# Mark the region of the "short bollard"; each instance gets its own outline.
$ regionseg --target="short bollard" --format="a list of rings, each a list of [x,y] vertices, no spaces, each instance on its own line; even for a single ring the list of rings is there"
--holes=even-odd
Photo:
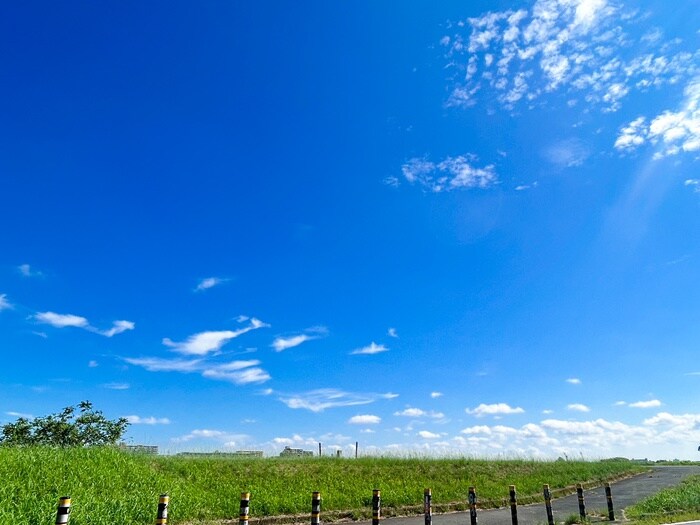
[[[320,525],[321,496],[320,492],[316,491],[312,493],[312,506],[311,521],[311,525]]]
[[[372,508],[372,525],[379,525],[381,516],[381,492],[377,489],[373,489]]]
[[[577,494],[578,498],[579,512],[581,519],[585,520],[586,518],[585,502],[584,501],[583,486],[579,483],[576,487]]]
[[[167,525],[168,515],[169,498],[168,494],[160,494],[159,501],[157,511],[156,525]]]
[[[424,491],[424,525],[432,525],[432,494],[430,488],[426,488]]]
[[[471,486],[473,487],[469,487],[468,499],[469,503],[470,511],[470,525],[477,525],[477,497],[475,487]]]
[[[68,496],[64,496],[59,499],[59,503],[56,516],[56,525],[61,525],[68,524],[69,522],[71,506],[71,498]]]
[[[605,483],[605,492],[607,501],[608,513],[608,517],[610,521],[615,521],[613,502],[611,488],[609,483]]]
[[[517,508],[517,502],[516,489],[515,485],[510,485],[509,490],[510,502],[511,516],[513,525],[518,525]]]
[[[248,525],[249,520],[250,492],[242,492],[240,500],[239,521],[239,525]]]
[[[553,515],[551,503],[551,495],[550,488],[548,484],[544,484],[543,487],[544,498],[545,502],[548,525],[555,525]]]

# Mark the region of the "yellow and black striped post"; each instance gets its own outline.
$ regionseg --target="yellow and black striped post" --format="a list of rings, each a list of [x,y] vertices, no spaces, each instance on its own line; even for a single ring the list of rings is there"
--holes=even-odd
[[[473,487],[469,487],[468,498],[470,510],[470,525],[477,525],[477,497],[475,487],[471,486]]]
[[[168,517],[169,497],[167,493],[165,494],[160,494],[159,501],[157,510],[156,525],[167,525]]]
[[[64,496],[59,499],[59,504],[57,510],[55,525],[64,525],[69,523],[70,514],[71,508],[71,498],[68,496]]]
[[[432,525],[432,493],[430,488],[426,488],[424,491],[424,525]]]
[[[615,521],[613,502],[611,488],[609,483],[605,483],[605,491],[607,502],[608,512],[608,516],[610,521]]]
[[[312,506],[311,521],[311,525],[320,525],[320,520],[321,498],[321,493],[317,491],[312,493]]]
[[[239,525],[248,525],[249,520],[250,492],[242,492],[240,500],[239,521]]]
[[[518,525],[517,506],[517,500],[516,489],[515,485],[510,485],[509,489],[510,505],[511,515],[512,521],[512,525]]]
[[[584,498],[583,488],[582,484],[578,483],[576,487],[577,494],[578,498],[579,513],[582,520],[586,520],[586,514]]]
[[[372,508],[372,525],[379,525],[381,516],[381,493],[379,489],[373,489]]]
[[[544,498],[545,502],[548,525],[555,525],[552,509],[551,502],[551,496],[550,487],[547,483],[543,485]]]

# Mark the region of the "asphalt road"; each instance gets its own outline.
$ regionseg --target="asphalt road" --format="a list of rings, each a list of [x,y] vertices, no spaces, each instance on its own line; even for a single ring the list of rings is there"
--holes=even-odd
[[[611,484],[616,519],[620,520],[622,516],[621,510],[665,488],[676,485],[683,479],[692,474],[700,474],[700,466],[664,466],[654,468],[649,472]],[[518,525],[547,525],[547,517],[544,503],[517,507]],[[570,495],[552,501],[553,517],[558,524],[571,515],[579,513],[577,495]],[[478,525],[508,525],[512,523],[510,507],[497,509],[478,510]],[[607,503],[603,486],[585,491],[585,504],[587,511],[603,511],[607,514]],[[433,516],[432,525],[470,525],[469,512],[455,512]],[[424,525],[424,516],[414,516],[382,519],[384,525]]]

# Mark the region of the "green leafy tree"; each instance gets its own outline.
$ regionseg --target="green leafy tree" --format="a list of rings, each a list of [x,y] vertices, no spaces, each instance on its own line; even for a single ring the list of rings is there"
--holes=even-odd
[[[0,434],[0,445],[7,446],[26,446],[37,445],[61,447],[103,446],[116,444],[124,434],[129,424],[126,418],[119,418],[115,420],[108,419],[99,411],[94,409],[92,403],[84,400],[75,407],[66,407],[61,412],[42,417],[31,419],[21,417],[14,422],[3,425]]]

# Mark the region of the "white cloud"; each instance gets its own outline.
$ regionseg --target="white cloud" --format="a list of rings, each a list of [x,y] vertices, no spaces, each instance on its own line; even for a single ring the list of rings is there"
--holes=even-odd
[[[305,393],[289,395],[282,394],[279,400],[292,409],[305,409],[314,412],[321,412],[329,408],[363,405],[372,403],[379,397],[383,397],[375,394],[353,393],[346,392],[338,389],[328,388],[309,391]]]
[[[387,332],[388,337],[397,338],[399,337],[396,329],[392,327],[390,327]]]
[[[566,382],[573,385],[579,385],[582,383],[580,379],[578,378],[570,378],[566,379]]]
[[[661,406],[662,402],[657,399],[652,399],[654,400],[642,401],[635,402],[628,405],[628,406],[634,408],[655,408]]]
[[[252,317],[249,326],[233,331],[229,330],[223,331],[213,331],[201,332],[193,335],[183,342],[174,342],[168,338],[163,339],[163,344],[174,349],[174,351],[187,355],[194,355],[203,356],[213,352],[219,351],[224,344],[233,339],[253,330],[270,326]]]
[[[425,430],[421,431],[419,431],[418,434],[421,438],[428,439],[437,439],[441,437],[441,435]]]
[[[7,295],[5,294],[0,294],[0,311],[13,308],[12,304],[7,300]]]
[[[273,341],[272,346],[276,352],[280,352],[284,350],[298,346],[307,341],[318,339],[328,333],[328,329],[322,326],[318,326],[306,330],[307,333],[286,337],[278,337]],[[316,335],[309,335],[308,331],[312,334],[318,334]]]
[[[196,292],[201,292],[207,290],[224,283],[228,280],[223,278],[217,277],[211,277],[203,279],[199,282],[194,290]]]
[[[181,359],[167,359],[150,357],[144,358],[123,358],[126,362],[133,365],[142,367],[151,372],[194,372],[201,369],[202,359],[185,360]]]
[[[271,379],[270,374],[263,369],[258,367],[239,369],[229,366],[234,363],[227,365],[221,365],[205,369],[202,373],[202,377],[213,379],[227,381],[238,385],[253,384],[258,384],[263,383]]]
[[[35,270],[28,264],[23,264],[17,267],[17,268],[21,275],[25,277],[42,277],[43,275],[42,271]]]
[[[402,411],[398,411],[393,414],[396,416],[408,417],[417,418],[421,418],[423,417],[435,419],[444,419],[445,417],[444,413],[440,412],[432,411],[426,411],[419,408],[412,407],[408,407]]]
[[[37,313],[34,317],[34,319],[41,323],[50,325],[58,328],[71,327],[88,328],[89,324],[86,318],[70,314],[59,314],[50,311],[44,312]]]
[[[81,328],[87,331],[99,334],[107,337],[111,337],[118,334],[135,328],[135,324],[130,321],[122,320],[114,321],[112,328],[105,330],[101,330],[92,326],[85,317],[69,314],[60,314],[49,311],[47,312],[40,312],[32,316],[37,322],[50,325],[57,328],[74,327]]]
[[[479,99],[494,100],[510,111],[520,104],[530,107],[545,103],[549,94],[560,92],[568,98],[569,106],[575,105],[578,96],[586,102],[585,107],[600,106],[605,111],[618,111],[623,99],[632,91],[645,91],[650,88],[676,84],[695,75],[699,71],[700,54],[689,41],[685,49],[667,55],[671,48],[658,32],[640,30],[632,26],[649,22],[644,16],[623,16],[623,7],[620,0],[535,0],[531,10],[489,12],[456,25],[455,35],[445,35],[440,42],[445,47],[451,81],[448,106],[474,106]]]
[[[104,331],[96,330],[96,332],[107,337],[111,337],[129,330],[133,330],[136,324],[130,321],[123,320],[119,320],[113,322],[113,327],[109,329]]]
[[[512,407],[505,403],[487,404],[482,404],[473,409],[465,409],[466,412],[477,417],[481,417],[489,415],[508,415],[524,413],[524,409],[520,407]]]
[[[349,355],[371,355],[388,351],[388,348],[381,344],[377,345],[375,342],[371,342],[371,344],[367,346],[354,350]]]
[[[152,416],[148,417],[142,417],[135,415],[129,415],[124,417],[130,422],[128,423],[137,425],[141,424],[148,425],[165,425],[170,424],[170,420],[167,418],[157,418]]]
[[[99,365],[99,363],[95,360],[90,360],[88,363],[88,367],[93,368],[98,367]]]
[[[688,83],[684,91],[685,98],[683,103],[683,107],[676,111],[667,110],[648,121],[645,117],[639,117],[626,126],[622,127],[614,145],[617,150],[624,151],[632,150],[648,142],[656,147],[655,159],[686,153],[692,153],[697,154],[700,150],[700,76]]]
[[[14,417],[28,419],[34,419],[34,417],[32,414],[13,411],[8,411],[4,413],[9,416]]]
[[[176,443],[185,443],[193,441],[202,441],[204,440],[217,442],[219,446],[226,448],[234,448],[239,447],[250,440],[250,436],[243,434],[235,434],[220,430],[206,429],[196,429],[188,434],[173,439],[172,441]]]
[[[438,163],[434,163],[424,158],[411,158],[402,167],[402,172],[408,183],[417,184],[429,191],[436,193],[458,189],[481,188],[487,188],[498,183],[498,178],[492,164],[484,167],[476,167],[472,164],[479,159],[474,155],[462,155],[455,157],[448,157]]]
[[[127,390],[131,387],[128,383],[108,383],[103,385],[103,387],[108,389],[115,390]]]
[[[578,403],[574,403],[572,404],[568,404],[567,407],[568,410],[580,412],[590,412],[590,408],[587,406],[583,404]]]
[[[444,396],[442,392],[433,391],[435,392],[431,392],[430,397],[434,399]]]
[[[358,415],[351,417],[348,421],[349,424],[359,424],[363,425],[368,424],[379,424],[381,421],[381,417],[374,415]]]

